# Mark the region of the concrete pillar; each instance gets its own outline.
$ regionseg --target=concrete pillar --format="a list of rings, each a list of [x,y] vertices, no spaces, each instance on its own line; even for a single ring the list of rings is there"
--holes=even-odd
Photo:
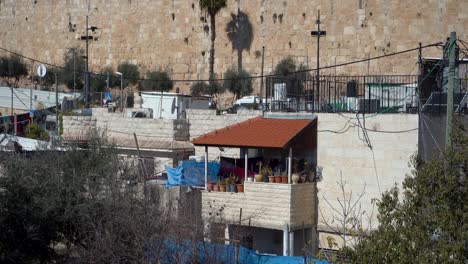
[[[248,148],[244,149],[244,153],[245,165],[245,176],[244,180],[246,181],[248,176],[248,149],[246,149]]]
[[[229,245],[230,243],[229,230],[229,226],[227,223],[225,226],[225,245]]]
[[[292,256],[294,255],[294,231],[290,231],[292,232],[289,232],[289,255]]]
[[[291,184],[292,183],[291,179],[292,169],[292,147],[289,148],[288,166],[288,184]]]
[[[288,256],[289,254],[289,229],[288,224],[285,224],[283,232],[283,256]]]

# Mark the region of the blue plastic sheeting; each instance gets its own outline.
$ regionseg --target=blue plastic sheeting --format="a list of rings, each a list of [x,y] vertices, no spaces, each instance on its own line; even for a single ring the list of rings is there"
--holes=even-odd
[[[219,244],[214,244],[203,242],[193,242],[187,241],[177,244],[171,241],[166,241],[155,243],[146,250],[146,254],[150,261],[154,261],[162,264],[171,263],[192,263],[196,262],[201,263],[213,263],[236,264],[236,246],[233,244],[229,245]],[[304,263],[304,257],[300,256],[276,256],[260,254],[241,246],[240,246],[238,263],[261,264],[300,264]],[[305,263],[328,264],[328,261],[307,258]]]
[[[166,166],[165,167],[168,177],[166,187],[177,186],[205,186],[205,162],[189,161],[182,161],[177,168],[173,168]],[[216,162],[208,162],[208,181],[216,182],[218,173],[220,168],[220,164]]]

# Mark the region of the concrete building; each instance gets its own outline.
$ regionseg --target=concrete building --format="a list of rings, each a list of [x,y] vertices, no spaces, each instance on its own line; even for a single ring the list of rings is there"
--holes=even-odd
[[[187,109],[193,108],[198,109],[209,109],[211,101],[211,97],[193,97],[189,95],[174,93],[162,92],[164,93],[156,92],[141,92],[142,107],[146,109],[151,109],[153,119],[185,119]]]
[[[211,223],[220,223],[226,225],[226,239],[239,239],[239,235],[231,230],[241,226],[252,238],[251,248],[267,253],[283,255],[301,255],[303,247],[310,248],[312,252],[316,252],[317,243],[307,241],[317,241],[317,192],[315,178],[311,176],[305,183],[292,184],[293,165],[299,159],[304,159],[311,164],[316,164],[317,128],[317,122],[313,115],[306,119],[298,119],[292,118],[286,119],[258,117],[205,134],[192,140],[194,145],[205,147],[205,163],[208,157],[208,146],[223,148],[235,147],[242,149],[244,156],[240,163],[245,170],[244,179],[248,179],[248,171],[251,166],[248,153],[248,149],[256,149],[261,152],[260,156],[265,164],[274,160],[279,161],[278,168],[283,163],[287,170],[280,175],[287,175],[288,179],[287,184],[244,181],[244,191],[236,193],[226,192],[214,192],[206,188],[202,193],[202,217]],[[268,237],[274,237],[280,235],[280,240],[269,240]]]

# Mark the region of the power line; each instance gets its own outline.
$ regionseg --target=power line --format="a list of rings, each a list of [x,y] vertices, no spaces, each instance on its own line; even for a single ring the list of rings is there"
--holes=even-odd
[[[440,46],[442,43],[439,42],[419,47],[396,52],[368,58],[354,61],[326,66],[318,68],[320,70],[346,66],[359,63],[385,58],[419,50],[421,49]],[[257,75],[253,75],[248,77],[234,78],[219,78],[213,80],[215,81],[225,81],[232,80],[249,79],[253,79],[271,77],[280,77],[293,75],[301,73],[317,71],[317,67],[312,69],[298,70],[299,71],[290,72],[286,75],[282,74]],[[6,52],[20,57],[28,60],[61,69],[66,69],[65,67],[53,64],[32,58],[10,50],[0,47],[0,49]],[[184,80],[178,79],[173,80],[173,82],[206,82],[211,81],[208,79],[188,79]],[[164,82],[162,80],[158,80],[142,78],[137,79],[137,81]],[[89,72],[89,74],[96,76],[106,77],[107,75],[99,73]],[[84,71],[78,70],[74,70],[74,72],[81,73],[87,73]],[[110,77],[116,77],[113,73]],[[129,80],[129,78],[124,78],[125,80]]]

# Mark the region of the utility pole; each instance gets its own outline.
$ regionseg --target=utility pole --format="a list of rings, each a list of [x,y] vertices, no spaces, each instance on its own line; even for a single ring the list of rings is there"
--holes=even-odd
[[[89,18],[90,17],[86,16],[86,34],[85,36],[81,36],[80,40],[85,40],[86,44],[85,55],[86,62],[85,67],[85,85],[84,90],[85,100],[85,104],[88,105],[88,97],[90,93],[89,80],[89,41],[90,39],[94,39],[93,36],[89,36],[89,31],[90,29],[93,33],[97,29],[99,28],[94,26],[89,27]]]
[[[317,97],[319,109],[320,109],[320,86],[319,82],[320,76],[319,69],[320,71],[320,37],[326,35],[326,31],[321,31],[320,26],[321,23],[320,18],[320,10],[318,10],[318,17],[316,21],[317,27],[317,31],[312,31],[311,34],[313,36],[317,36],[317,49],[316,76],[316,81]]]
[[[57,134],[58,138],[60,136],[59,121],[59,110],[58,93],[58,82],[57,73],[55,73],[55,85],[56,109],[56,124]]]
[[[263,104],[263,84],[264,66],[264,51],[265,47],[263,45],[262,47],[262,53],[261,70],[260,87],[260,104],[264,105]],[[266,104],[268,100],[269,99],[265,98],[265,106]]]
[[[14,105],[13,101],[14,99],[13,97],[14,93],[14,89],[15,88],[11,87],[11,115],[15,114],[13,113]]]
[[[449,62],[448,79],[447,102],[447,119],[445,141],[445,150],[449,149],[452,145],[451,135],[452,131],[454,106],[454,96],[455,74],[456,48],[456,32],[450,32],[450,39],[448,43],[449,53]]]
[[[86,16],[86,52],[85,79],[85,104],[87,107],[88,103],[89,85],[89,50],[88,52],[89,44],[89,32],[88,22],[89,18],[90,17]]]

